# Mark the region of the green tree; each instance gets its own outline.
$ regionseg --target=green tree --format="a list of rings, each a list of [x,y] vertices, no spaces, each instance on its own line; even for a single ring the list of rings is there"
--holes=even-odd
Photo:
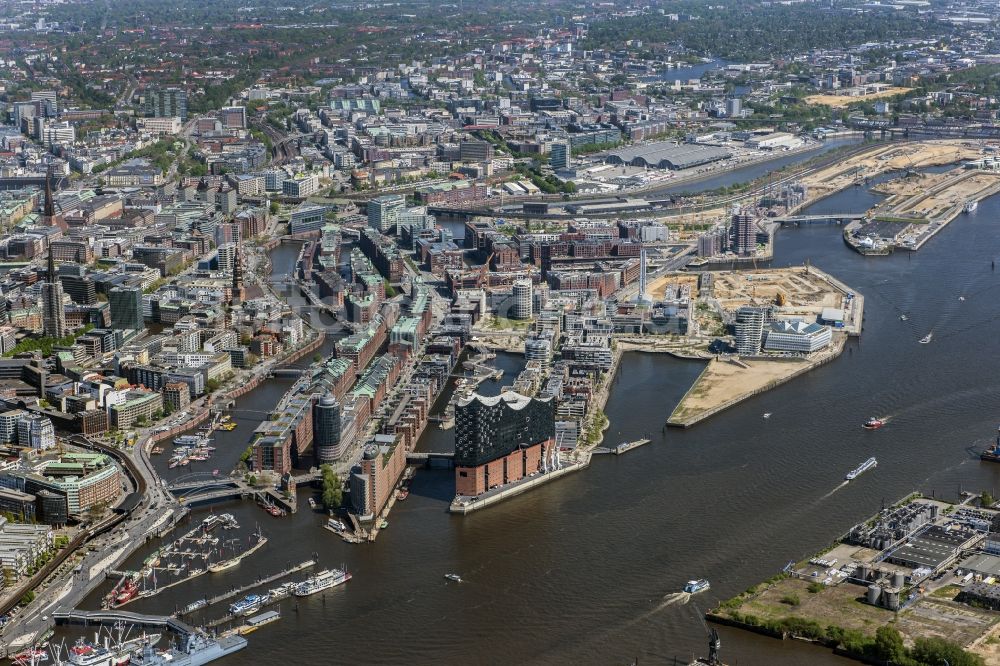
[[[910,653],[911,657],[918,662],[930,666],[938,666],[946,661],[951,666],[983,666],[984,662],[981,657],[967,652],[958,645],[939,637],[917,637]]]
[[[321,502],[326,510],[333,510],[338,508],[342,505],[343,497],[342,484],[340,478],[333,471],[329,464],[321,466],[322,490]]]
[[[887,661],[895,663],[901,663],[906,656],[906,650],[904,646],[902,636],[898,630],[890,625],[879,627],[876,631],[873,647],[874,657],[880,661]]]
[[[980,500],[982,506],[987,508],[992,506],[996,501],[992,494],[988,492],[984,491],[981,495]]]

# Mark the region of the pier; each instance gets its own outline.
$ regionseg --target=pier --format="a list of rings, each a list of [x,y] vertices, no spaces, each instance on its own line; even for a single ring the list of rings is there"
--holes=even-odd
[[[649,443],[651,440],[647,438],[643,438],[634,441],[624,442],[613,447],[609,447],[599,446],[592,449],[592,453],[596,455],[601,454],[621,455],[629,451]]]
[[[257,587],[271,583],[284,577],[311,567],[317,563],[314,559],[309,559],[299,564],[283,570],[277,573],[249,584],[236,588],[224,593],[206,599],[206,607],[231,599]],[[180,611],[174,614],[176,616],[185,615]]]
[[[257,610],[276,604],[292,596],[291,590],[282,590],[279,592],[269,594],[261,604]],[[230,613],[220,618],[206,622],[205,628],[215,628],[228,623],[238,620],[241,616]],[[304,564],[300,567],[311,566],[315,562],[311,560]],[[262,585],[267,583],[262,581],[256,585]],[[246,587],[245,589],[250,589],[255,586]],[[286,573],[292,573],[291,569]],[[274,580],[275,576],[268,580]]]
[[[610,449],[610,452],[614,455],[621,455],[627,452],[644,445],[650,443],[651,440],[647,438],[640,439],[628,442],[624,442]]]

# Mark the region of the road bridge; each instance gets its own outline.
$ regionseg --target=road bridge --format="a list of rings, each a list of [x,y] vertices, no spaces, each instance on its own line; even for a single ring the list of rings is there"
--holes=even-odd
[[[406,455],[408,465],[419,465],[432,468],[442,468],[446,469],[454,466],[454,453],[440,452],[411,452]]]
[[[865,214],[853,213],[828,213],[830,214],[812,215],[791,215],[772,218],[769,221],[777,223],[783,226],[796,226],[808,224],[845,224],[854,221],[859,221],[865,218]]]
[[[274,377],[299,377],[306,373],[305,369],[286,367],[284,368],[276,368],[269,373]]]

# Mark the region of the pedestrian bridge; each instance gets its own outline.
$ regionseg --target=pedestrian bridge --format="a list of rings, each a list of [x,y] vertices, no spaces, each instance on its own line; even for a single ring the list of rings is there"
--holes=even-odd
[[[57,625],[75,624],[88,626],[93,625],[113,625],[118,622],[123,622],[130,625],[148,627],[166,628],[182,636],[193,634],[198,631],[195,627],[174,617],[168,616],[148,615],[139,613],[117,610],[101,610],[97,611],[75,610],[57,610],[52,613],[53,619]]]

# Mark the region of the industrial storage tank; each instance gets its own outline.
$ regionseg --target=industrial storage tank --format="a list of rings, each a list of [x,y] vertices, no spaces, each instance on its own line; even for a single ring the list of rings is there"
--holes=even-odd
[[[869,580],[871,572],[870,566],[866,564],[859,564],[856,576],[860,581],[865,582]]]
[[[889,610],[898,610],[900,605],[900,592],[898,588],[887,588],[884,592],[882,601],[882,605]]]
[[[903,588],[905,584],[905,573],[896,571],[892,577],[892,587],[898,589],[896,590]]]
[[[868,603],[874,605],[878,605],[878,601],[880,597],[881,593],[881,587],[878,585],[871,585],[868,589],[866,599]]]

